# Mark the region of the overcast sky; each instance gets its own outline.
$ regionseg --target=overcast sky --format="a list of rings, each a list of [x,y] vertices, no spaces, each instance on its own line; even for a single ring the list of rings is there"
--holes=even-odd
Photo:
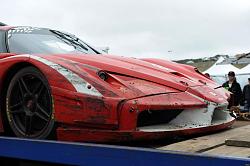
[[[136,57],[155,57],[165,59],[173,59],[196,58],[208,56],[213,56],[217,54],[226,54],[233,55],[237,53],[250,52],[250,0],[141,0],[39,0],[1,0],[0,11],[1,11],[0,22],[4,22],[10,25],[27,25],[52,28],[70,32],[78,36],[85,41],[95,46],[109,46],[111,54]]]

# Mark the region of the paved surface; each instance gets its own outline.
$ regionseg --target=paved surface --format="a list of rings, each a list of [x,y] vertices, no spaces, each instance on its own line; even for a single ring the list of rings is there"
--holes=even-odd
[[[250,121],[241,121],[237,120],[233,125],[233,128],[235,128],[243,126],[250,125]]]
[[[240,121],[235,123],[234,128],[215,133],[202,136],[189,139],[164,146],[156,147],[158,149],[170,151],[180,151],[185,152],[200,153],[204,153],[214,155],[218,155],[238,157],[245,157],[250,158],[250,141],[249,143],[250,127],[249,122],[244,122]]]

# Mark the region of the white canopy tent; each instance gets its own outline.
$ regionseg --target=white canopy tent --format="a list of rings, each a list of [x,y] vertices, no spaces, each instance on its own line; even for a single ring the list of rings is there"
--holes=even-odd
[[[235,71],[233,72],[237,73],[241,70],[236,67],[230,64],[225,64],[217,65],[220,63],[225,59],[222,57],[220,57],[210,68],[203,72],[204,73],[208,73],[212,76],[216,76],[220,75],[224,76],[228,74],[229,71]]]
[[[234,71],[236,74],[236,76],[238,72],[239,74],[240,69],[239,69],[236,67],[230,64],[225,64],[217,65],[226,59],[222,58],[224,57],[220,57],[210,68],[203,72],[204,73],[208,73],[212,78],[214,80],[219,84],[222,84],[227,81],[227,75],[229,71]]]

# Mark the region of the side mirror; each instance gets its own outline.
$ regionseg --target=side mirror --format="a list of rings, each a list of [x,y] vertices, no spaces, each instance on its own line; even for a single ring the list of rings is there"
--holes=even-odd
[[[97,47],[97,49],[98,49],[108,54],[108,53],[110,49],[109,47]]]
[[[7,26],[7,25],[1,22],[0,21],[0,26]]]

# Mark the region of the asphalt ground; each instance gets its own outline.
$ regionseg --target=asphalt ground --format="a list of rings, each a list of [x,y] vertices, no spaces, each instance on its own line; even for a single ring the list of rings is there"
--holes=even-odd
[[[235,128],[243,126],[250,125],[250,121],[237,120],[233,125],[232,127]]]

